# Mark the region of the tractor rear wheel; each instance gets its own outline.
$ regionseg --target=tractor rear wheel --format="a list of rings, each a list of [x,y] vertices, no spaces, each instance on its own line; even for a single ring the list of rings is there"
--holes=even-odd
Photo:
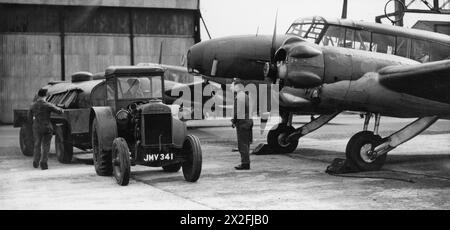
[[[73,151],[73,147],[70,141],[69,134],[70,136],[69,131],[66,125],[62,124],[56,124],[55,131],[55,147],[57,158],[60,163],[67,164],[71,162],[72,161]]]
[[[99,128],[97,120],[97,118],[94,118],[92,125],[92,137],[91,135],[93,154],[93,159],[96,173],[100,176],[111,176],[112,174],[112,158],[111,151],[106,151],[102,149],[103,144],[101,138],[99,138]]]
[[[28,156],[33,156],[34,146],[34,141],[32,128],[30,124],[23,124],[20,129],[19,138],[19,142],[21,151],[23,155]]]

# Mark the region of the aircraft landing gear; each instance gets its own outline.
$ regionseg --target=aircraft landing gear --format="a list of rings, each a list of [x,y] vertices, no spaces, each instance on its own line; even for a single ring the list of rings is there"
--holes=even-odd
[[[358,167],[359,170],[364,171],[372,171],[381,169],[385,162],[388,152],[416,136],[422,132],[438,120],[437,116],[426,117],[420,118],[386,138],[382,138],[378,135],[378,131],[380,122],[380,115],[376,113],[375,118],[374,132],[368,131],[368,125],[371,114],[367,112],[363,129],[364,130],[354,135],[349,141],[346,148],[346,156],[348,160]]]
[[[293,114],[285,111],[282,111],[280,114],[282,121],[276,126],[269,131],[267,137],[267,143],[271,148],[279,153],[291,153],[296,149],[298,145],[298,141],[288,141],[288,136],[296,130],[292,125],[292,120]]]
[[[270,147],[272,147],[272,148],[280,153],[290,153],[294,151],[297,147],[298,145],[298,139],[295,141],[288,141],[288,136],[296,130],[293,126],[282,123],[279,123],[275,128],[275,129],[270,130],[267,136],[267,141]]]
[[[379,135],[375,135],[372,131],[361,131],[353,136],[349,141],[346,148],[346,158],[350,161],[362,171],[372,171],[379,170],[383,166],[386,159],[387,154],[377,157],[375,156],[374,151],[375,147],[382,143],[382,139]]]
[[[292,113],[285,119],[282,117],[283,122],[277,125],[275,129],[270,130],[267,137],[267,141],[270,147],[282,153],[291,153],[297,148],[299,140],[301,137],[316,130],[321,127],[332,119],[340,113],[341,111],[326,115],[322,115],[308,123],[296,129],[291,125],[292,121]]]

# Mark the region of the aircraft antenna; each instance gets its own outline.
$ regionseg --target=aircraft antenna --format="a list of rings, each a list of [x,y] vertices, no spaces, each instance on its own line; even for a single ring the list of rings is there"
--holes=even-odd
[[[343,0],[343,6],[341,18],[344,19],[348,18],[347,17],[347,6],[348,0]]]
[[[164,40],[162,40],[160,44],[160,48],[159,59],[158,63],[161,64],[162,64],[162,60],[163,46]]]
[[[206,31],[209,38],[210,39],[212,39],[209,31],[207,27],[204,19],[200,11],[199,14],[199,15],[202,22],[204,26]]]

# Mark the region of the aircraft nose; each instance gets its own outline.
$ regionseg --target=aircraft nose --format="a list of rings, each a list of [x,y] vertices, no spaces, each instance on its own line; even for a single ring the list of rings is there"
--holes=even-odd
[[[238,35],[212,39],[196,44],[189,49],[187,57],[188,65],[188,70],[192,73],[196,73],[211,77],[224,78],[240,78],[244,80],[265,80],[264,75],[265,63],[270,61],[270,54],[273,37],[268,35]],[[284,40],[290,37],[286,35],[278,35],[275,41],[275,49],[279,48]]]
[[[208,48],[210,45],[206,42],[200,42],[191,47],[188,51],[187,56],[187,63],[188,71],[192,73],[205,74],[206,69],[203,62],[205,58],[204,55],[205,55],[205,51],[209,50]]]

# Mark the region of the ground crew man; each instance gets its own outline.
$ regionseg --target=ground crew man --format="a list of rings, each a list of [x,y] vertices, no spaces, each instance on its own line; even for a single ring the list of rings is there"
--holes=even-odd
[[[48,169],[47,161],[48,159],[48,153],[50,149],[50,144],[53,132],[53,128],[50,119],[50,113],[53,112],[60,114],[63,114],[63,110],[46,101],[47,89],[40,89],[38,92],[38,96],[37,100],[33,103],[29,111],[28,115],[28,119],[32,122],[32,126],[34,142],[33,167],[37,169],[39,165],[43,171],[44,170]],[[41,153],[41,146],[42,148],[42,156]]]
[[[237,134],[238,150],[241,156],[241,164],[235,167],[236,170],[250,170],[250,158],[249,154],[250,148],[250,144],[252,141],[252,135],[253,121],[251,118],[251,108],[248,93],[244,91],[244,88],[242,84],[237,84],[232,87],[234,92],[234,115],[232,120],[232,124],[233,128],[236,127]],[[239,112],[238,107],[240,107]]]

